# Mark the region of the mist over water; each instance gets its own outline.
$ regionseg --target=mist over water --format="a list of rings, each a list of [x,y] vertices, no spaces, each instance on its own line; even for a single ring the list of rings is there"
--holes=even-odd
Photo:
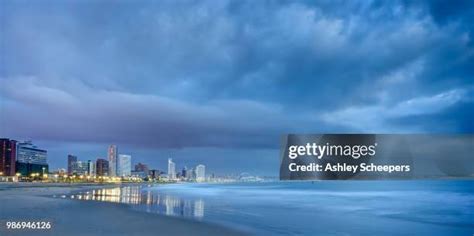
[[[440,180],[436,181],[338,181],[292,182],[243,183],[225,184],[180,184],[129,186],[108,189],[92,190],[71,195],[66,197],[82,200],[95,200],[128,204],[136,210],[221,224],[258,234],[332,234],[336,235],[355,234],[387,234],[392,235],[407,234],[427,234],[436,235],[457,234],[472,235],[474,227],[474,182],[458,180]]]

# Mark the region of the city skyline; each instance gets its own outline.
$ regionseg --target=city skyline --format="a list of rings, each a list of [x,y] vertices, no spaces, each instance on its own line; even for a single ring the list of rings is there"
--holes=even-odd
[[[179,166],[176,166],[176,163],[172,162],[172,158],[168,158],[168,164],[167,169],[157,169],[152,167],[151,169],[147,163],[132,161],[132,156],[127,154],[117,153],[117,159],[115,175],[110,175],[110,163],[111,162],[107,161],[107,175],[101,174],[103,176],[113,176],[121,177],[132,176],[133,171],[141,171],[148,172],[148,170],[157,170],[163,171],[168,170],[164,173],[169,177],[174,176],[170,179],[177,179],[177,176],[187,177],[186,175],[182,175],[180,171],[178,171]],[[93,159],[86,160],[77,156],[72,154],[67,154],[67,168],[58,168],[53,171],[57,171],[63,169],[67,169],[67,175],[78,174],[83,174],[81,173],[75,173],[74,169],[74,165],[78,163],[81,165],[90,165],[91,161],[94,163],[94,175],[96,174],[96,170],[99,165],[97,162],[101,162],[106,160],[104,158],[98,157],[95,160]],[[196,167],[196,178],[200,178],[200,182],[206,178],[204,167],[205,169],[205,165],[199,163]],[[118,148],[117,146],[112,144],[107,148],[109,155],[112,146],[116,151]],[[86,174],[85,172],[84,175],[88,174],[91,175],[89,166]],[[187,166],[185,163],[182,168],[186,170]],[[125,164],[120,162],[125,162]],[[170,173],[170,168],[172,170]]]
[[[474,133],[474,83],[472,79],[474,58],[472,0],[456,4],[446,4],[439,1],[336,2],[288,1],[143,1],[115,1],[111,2],[53,1],[30,2],[1,0],[2,33],[0,79],[0,136],[21,140],[30,140],[47,149],[51,168],[58,168],[70,152],[85,158],[109,157],[103,151],[112,142],[139,161],[166,168],[166,161],[171,155],[177,163],[209,163],[208,167],[218,173],[250,172],[259,175],[278,175],[280,135],[289,133]]]
[[[32,181],[36,180],[51,181],[118,181],[151,181],[190,181],[203,182],[208,181],[211,176],[213,180],[215,175],[206,176],[205,172],[205,165],[199,164],[194,168],[188,169],[185,164],[182,171],[177,170],[176,165],[172,160],[172,158],[168,158],[168,167],[167,171],[151,168],[145,163],[137,162],[132,162],[132,156],[128,154],[118,153],[118,147],[113,144],[109,145],[107,149],[107,153],[111,161],[99,157],[96,159],[84,159],[80,158],[76,155],[68,154],[66,158],[66,168],[58,168],[53,170],[49,167],[48,160],[48,150],[37,146],[30,140],[26,141],[22,141],[6,138],[0,138],[0,176],[8,178],[2,180],[13,180]]]
[[[69,157],[73,157],[77,161],[87,162],[89,160],[93,160],[104,159],[108,161],[108,156],[110,147],[113,146],[118,150],[118,146],[113,144],[99,145],[104,150],[94,151],[85,151],[80,149],[65,151],[65,156],[59,156],[59,161],[55,159],[51,162],[51,150],[54,154],[54,149],[51,149],[40,142],[35,141],[34,144],[48,150],[48,162],[50,171],[56,171],[59,169],[65,169],[68,173],[68,163]],[[206,159],[196,158],[190,158],[186,159],[176,158],[174,154],[175,150],[168,151],[164,151],[162,157],[151,159],[146,157],[138,158],[133,158],[132,166],[139,163],[145,163],[159,170],[166,171],[168,167],[166,161],[171,157],[178,160],[179,163],[186,163],[182,165],[176,166],[177,173],[180,167],[195,166],[204,163],[208,166],[213,166],[212,163],[208,163]],[[244,172],[248,173],[257,174],[262,172],[255,167],[254,171],[249,171],[249,169],[235,169],[229,168],[225,169],[219,168],[213,169],[212,173],[219,175],[237,175]],[[135,157],[133,153],[141,153],[133,151],[133,149],[125,149],[128,150],[127,154]],[[21,143],[31,143],[33,140],[19,141],[18,139],[10,138],[12,140],[16,140]],[[273,172],[269,172],[268,176],[272,176]],[[116,155],[124,154],[118,151]],[[108,169],[108,173],[110,173],[110,169]],[[104,154],[98,154],[102,152]],[[259,175],[265,175],[264,173]],[[58,156],[53,156],[57,158]]]

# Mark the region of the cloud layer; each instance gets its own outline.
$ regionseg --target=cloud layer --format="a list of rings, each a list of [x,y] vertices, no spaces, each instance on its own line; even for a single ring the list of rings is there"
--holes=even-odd
[[[50,3],[2,1],[1,22],[2,31],[0,81],[0,136],[50,141],[116,143],[149,148],[219,147],[224,148],[278,148],[278,135],[283,133],[346,132],[451,132],[460,133],[473,132],[473,72],[474,64],[472,3],[452,4],[434,1],[407,4],[402,1],[392,1],[383,3],[323,1],[317,3],[269,1],[125,1],[115,4],[111,2],[49,1]]]

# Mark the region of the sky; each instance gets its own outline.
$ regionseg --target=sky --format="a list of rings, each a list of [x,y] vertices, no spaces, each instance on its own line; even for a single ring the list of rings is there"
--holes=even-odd
[[[0,4],[0,136],[20,140],[31,140],[40,147],[47,149],[51,169],[66,168],[66,154],[74,154],[83,160],[105,157],[108,144],[117,144],[120,153],[132,154],[132,163],[145,162],[151,167],[165,170],[167,158],[174,158],[178,168],[206,164],[208,173],[227,174],[245,172],[261,175],[278,175],[280,136],[287,133],[473,133],[474,113],[474,1],[204,1],[91,1],[17,1],[3,0]]]

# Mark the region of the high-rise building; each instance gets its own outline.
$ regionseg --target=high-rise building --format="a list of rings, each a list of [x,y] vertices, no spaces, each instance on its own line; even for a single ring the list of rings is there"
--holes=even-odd
[[[118,155],[117,164],[117,175],[121,177],[131,176],[131,156],[129,155],[124,154],[120,154]]]
[[[187,178],[187,168],[188,167],[184,166],[181,172],[181,176],[184,178]]]
[[[88,175],[91,176],[95,176],[96,174],[96,165],[95,161],[89,160],[88,161]]]
[[[77,162],[77,156],[76,156],[69,154],[68,156],[67,167],[68,175],[72,175],[73,174],[72,170],[72,166],[74,162]]]
[[[110,145],[108,149],[108,154],[109,170],[109,176],[111,176],[113,177],[117,175],[117,149],[116,145]]]
[[[17,161],[21,163],[26,163],[43,165],[47,165],[47,152],[48,151],[37,148],[37,146],[33,145],[31,141],[25,141],[27,142],[18,143],[17,148]]]
[[[108,176],[109,170],[109,163],[108,161],[104,159],[98,158],[96,162],[96,175],[99,176]]]
[[[149,169],[147,165],[142,163],[139,163],[135,165],[135,171],[137,172],[141,172],[148,173],[149,171]]]
[[[186,171],[186,179],[191,180],[195,179],[195,172],[194,168],[192,168]]]
[[[89,171],[89,166],[88,162],[81,161],[77,161],[72,163],[72,174],[81,175],[88,175]]]
[[[175,164],[170,157],[168,160],[168,179],[170,180],[174,180],[176,177],[176,171]]]
[[[23,176],[28,176],[32,174],[47,174],[49,170],[49,167],[47,163],[47,151],[39,148],[37,146],[33,145],[31,141],[19,143],[17,145],[17,151],[15,167],[17,173],[21,174]]]
[[[197,166],[196,167],[196,181],[199,182],[205,181],[205,166],[201,164]]]
[[[17,152],[17,143],[15,140],[3,139],[4,138],[0,139],[0,175],[9,176],[14,176],[15,174],[16,150]]]

